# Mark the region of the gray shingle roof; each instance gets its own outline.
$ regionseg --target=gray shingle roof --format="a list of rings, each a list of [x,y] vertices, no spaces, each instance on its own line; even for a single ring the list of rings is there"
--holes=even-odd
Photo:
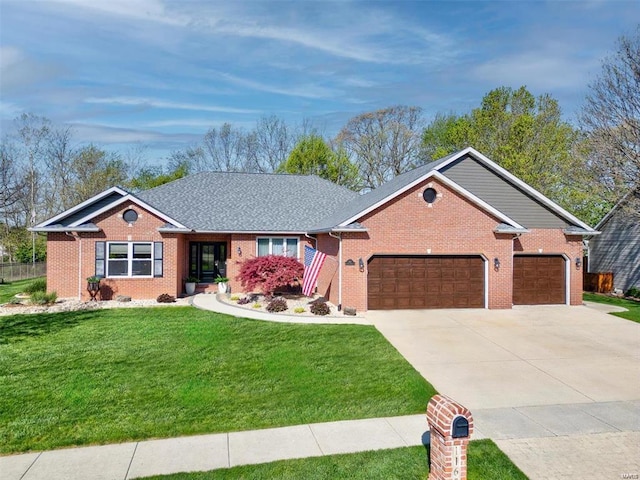
[[[316,176],[304,175],[260,174],[221,172],[201,172],[137,194],[140,199],[191,229],[201,231],[236,232],[305,232],[320,219],[340,209],[357,197],[356,193]]]
[[[352,202],[332,215],[328,216],[313,226],[308,233],[328,231],[369,208],[425,175],[458,153],[455,153],[400,175],[394,178],[373,190],[357,198]]]

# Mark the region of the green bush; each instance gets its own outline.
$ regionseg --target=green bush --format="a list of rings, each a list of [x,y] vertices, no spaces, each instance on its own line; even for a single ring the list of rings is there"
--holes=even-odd
[[[32,293],[28,302],[35,305],[46,305],[55,303],[57,299],[57,293],[55,292],[47,293],[43,291],[37,291]]]
[[[37,292],[46,293],[46,278],[38,278],[30,283],[25,287],[24,292],[31,295]]]
[[[305,312],[305,308],[303,307],[296,307],[294,310],[294,312],[300,314],[298,313],[303,313]]]
[[[634,287],[629,288],[625,293],[626,296],[631,297],[635,297],[640,298],[640,288],[634,286]]]

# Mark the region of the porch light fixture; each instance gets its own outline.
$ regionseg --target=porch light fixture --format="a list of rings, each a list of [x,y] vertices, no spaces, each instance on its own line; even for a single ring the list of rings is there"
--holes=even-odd
[[[500,262],[498,258],[496,256],[493,261],[494,267],[495,270],[499,270],[500,266]]]
[[[360,271],[363,272],[364,270],[364,263],[362,258],[360,257],[358,262]]]
[[[238,256],[242,256],[242,250],[240,246],[238,246],[237,249],[237,254]]]
[[[582,261],[580,257],[576,257],[575,259],[575,263],[576,269],[580,269],[581,265],[582,265]]]

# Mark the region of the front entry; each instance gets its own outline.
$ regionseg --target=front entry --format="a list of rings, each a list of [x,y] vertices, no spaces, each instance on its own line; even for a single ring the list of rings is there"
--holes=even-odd
[[[189,269],[189,276],[197,277],[201,283],[212,283],[217,276],[226,276],[226,269],[227,247],[226,242],[190,242]]]

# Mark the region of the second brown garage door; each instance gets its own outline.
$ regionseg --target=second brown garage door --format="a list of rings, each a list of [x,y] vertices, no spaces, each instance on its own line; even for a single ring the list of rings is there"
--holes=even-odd
[[[433,308],[484,308],[484,262],[480,256],[373,256],[368,265],[368,309],[410,309]]]
[[[513,305],[565,304],[565,259],[561,256],[552,256],[536,255],[534,256],[515,256],[513,268]]]

